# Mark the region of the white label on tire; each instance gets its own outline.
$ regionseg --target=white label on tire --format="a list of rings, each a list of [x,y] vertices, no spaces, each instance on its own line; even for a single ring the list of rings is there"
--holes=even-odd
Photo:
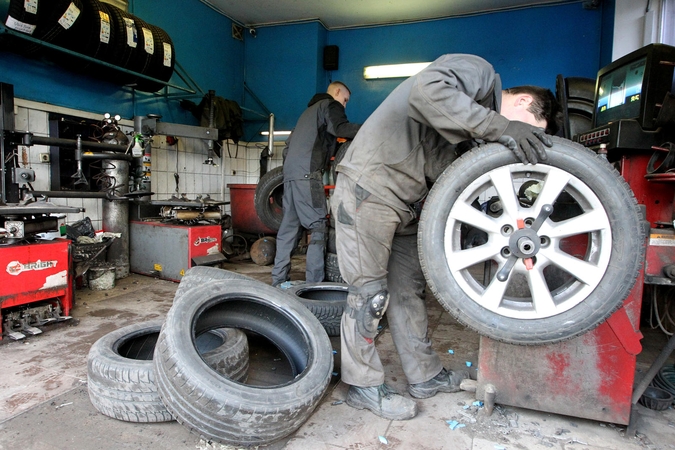
[[[27,13],[36,14],[37,14],[38,6],[38,0],[25,0],[24,3],[24,9]]]
[[[75,4],[71,2],[71,3],[66,11],[58,21],[59,24],[66,30],[70,28],[75,22],[79,16],[81,11]]]
[[[100,34],[99,38],[101,42],[108,44],[110,40],[111,27],[110,23],[110,19],[108,14],[102,11],[99,11],[100,17]]]
[[[144,48],[147,54],[154,54],[154,41],[151,30],[146,28],[142,28],[143,35],[144,39]]]
[[[126,28],[127,40],[127,44],[129,47],[136,48],[138,39],[137,32],[135,25],[133,20],[129,18],[124,18]]]
[[[163,65],[167,67],[171,67],[172,53],[171,45],[167,43],[163,43],[164,54]]]
[[[17,20],[10,16],[8,16],[5,24],[8,28],[24,33],[32,35],[35,30],[36,25],[28,24]]]

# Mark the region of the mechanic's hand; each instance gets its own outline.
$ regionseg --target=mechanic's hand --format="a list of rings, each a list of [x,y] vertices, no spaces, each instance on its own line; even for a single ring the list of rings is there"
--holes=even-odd
[[[542,129],[519,121],[511,121],[498,141],[514,152],[520,161],[524,164],[530,163],[535,164],[539,161],[545,161],[547,157],[544,146],[551,147],[552,142]]]

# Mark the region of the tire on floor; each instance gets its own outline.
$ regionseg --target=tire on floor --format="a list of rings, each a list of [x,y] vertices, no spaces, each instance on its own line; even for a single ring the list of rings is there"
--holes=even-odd
[[[254,281],[254,279],[239,273],[218,268],[207,266],[196,266],[189,269],[182,278],[176,291],[174,296],[174,300],[185,297],[184,292],[194,288],[215,281],[219,281],[239,279]]]
[[[340,336],[340,325],[345,306],[348,293],[348,285],[340,283],[326,282],[318,283],[304,284],[293,286],[286,291],[297,297],[299,301],[307,307],[321,323],[329,336]]]
[[[163,322],[156,320],[127,326],[106,334],[93,344],[88,355],[88,390],[90,399],[95,408],[104,415],[127,422],[142,422],[149,423],[170,421],[174,419],[160,399],[157,391],[152,360],[156,342]],[[242,331],[234,329],[217,329],[197,337],[197,345],[203,352],[204,361],[222,375],[236,379],[246,379],[248,367],[248,342],[246,336]]]
[[[261,282],[242,280],[230,280],[210,283],[186,292],[191,301],[176,300],[168,314],[156,347],[154,361],[158,392],[167,407],[178,421],[206,440],[235,445],[262,445],[290,435],[305,422],[325,393],[332,374],[333,360],[330,342],[320,323],[307,308],[290,295]],[[294,378],[279,385],[261,387],[243,384],[219,376],[204,364],[191,341],[184,338],[207,330],[223,327],[244,329],[258,334],[273,343],[288,358]]]

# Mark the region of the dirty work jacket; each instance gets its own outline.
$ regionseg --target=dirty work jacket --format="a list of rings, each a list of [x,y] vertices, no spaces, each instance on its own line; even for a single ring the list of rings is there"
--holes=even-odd
[[[336,148],[336,137],[353,138],[359,129],[360,124],[349,123],[343,106],[330,95],[325,93],[315,95],[310,101],[307,108],[300,117],[295,128],[287,140],[284,152],[284,163],[283,167],[284,181],[292,181],[309,178],[312,173],[316,178],[326,166]]]
[[[488,62],[474,55],[450,54],[439,58],[421,72],[405,81],[396,88],[364,123],[337,169],[348,176],[359,185],[395,207],[407,210],[408,206],[424,198],[428,191],[426,180],[434,181],[456,157],[454,144],[471,139],[496,141],[510,122],[498,113],[501,105],[501,79]]]

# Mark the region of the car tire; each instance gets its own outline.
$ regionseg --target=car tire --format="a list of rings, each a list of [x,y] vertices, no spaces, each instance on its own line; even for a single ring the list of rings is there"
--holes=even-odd
[[[338,260],[337,254],[333,253],[327,252],[325,256],[324,268],[325,276],[325,280],[336,283],[345,283],[345,282],[341,275]]]
[[[343,312],[345,308],[348,291],[348,285],[340,283],[326,282],[316,283],[295,285],[288,289],[288,292],[298,298],[298,300],[308,308],[321,323],[328,335],[332,337],[340,335],[340,325]]]
[[[289,435],[303,424],[315,408],[326,391],[331,377],[333,364],[331,344],[319,321],[294,297],[261,282],[245,280],[230,280],[203,285],[185,292],[191,301],[177,300],[169,311],[156,347],[154,361],[158,391],[167,408],[179,422],[206,440],[233,445],[262,445]],[[256,333],[272,342],[288,359],[294,376],[292,380],[275,386],[255,386],[242,384],[219,376],[207,367],[199,356],[189,336],[211,329],[224,327],[244,329]]]
[[[254,200],[254,206],[259,219],[267,227],[276,232],[279,230],[283,216],[283,194],[284,190],[283,181],[283,165],[270,170],[261,177],[255,191]]]
[[[206,266],[196,266],[189,269],[182,278],[174,295],[174,303],[177,299],[185,297],[185,292],[195,287],[202,286],[210,282],[240,279],[254,281],[253,279],[243,274],[214,267]]]
[[[490,338],[512,344],[533,345],[554,343],[578,336],[596,327],[620,307],[635,283],[645,253],[645,235],[640,211],[629,185],[606,160],[587,149],[568,140],[552,137],[553,146],[546,149],[548,159],[535,165],[521,165],[510,150],[498,143],[481,146],[465,154],[444,171],[431,190],[424,205],[418,233],[418,247],[425,276],[432,291],[440,303],[462,323]],[[475,207],[475,198],[497,192],[502,210],[498,218]],[[463,248],[462,233],[466,225],[483,230],[488,241],[471,248]],[[531,240],[520,240],[540,215],[547,203],[553,205],[553,212],[543,223]],[[532,202],[519,197],[518,183],[531,183],[534,179],[540,191]],[[518,257],[510,241],[530,242],[536,250],[531,258]],[[566,199],[579,211],[569,217],[555,217]],[[511,254],[516,262],[510,273],[504,266]],[[511,293],[518,279],[527,290]],[[496,279],[498,271],[509,276],[504,283]],[[476,276],[472,271],[489,266]],[[534,264],[526,269],[527,259]],[[517,222],[525,220],[521,230]]]
[[[124,327],[104,335],[92,345],[88,355],[88,390],[90,399],[95,408],[104,415],[127,422],[146,423],[173,421],[171,413],[166,409],[157,392],[152,357],[163,321],[148,321]],[[207,364],[222,375],[242,380],[246,378],[248,367],[248,342],[245,334],[239,330],[231,329],[216,329],[197,338],[197,345],[205,352],[202,356]]]

